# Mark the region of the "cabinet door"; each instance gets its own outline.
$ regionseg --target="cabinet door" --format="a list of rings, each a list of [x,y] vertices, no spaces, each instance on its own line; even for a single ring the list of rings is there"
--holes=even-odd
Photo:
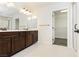
[[[21,42],[19,42],[21,50],[23,48],[25,48],[25,34],[27,33],[23,32],[20,32],[19,35],[19,40]]]
[[[13,53],[15,53],[21,50],[25,47],[25,33],[23,32],[18,32],[20,33],[16,33],[16,35],[13,35],[12,42],[12,49]]]
[[[27,47],[29,45],[28,42],[28,34],[30,33],[26,32],[25,37],[25,46]]]
[[[29,31],[27,35],[28,37],[27,42],[27,46],[30,46],[32,43],[32,33],[30,32]]]
[[[13,54],[19,50],[19,43],[18,45],[19,40],[17,35],[13,35],[12,38],[12,54]]]
[[[38,31],[33,31],[32,33],[33,43],[37,42],[38,38]]]
[[[9,56],[11,52],[11,37],[3,37],[1,38],[0,36],[0,56],[4,56],[2,57],[7,56]]]
[[[30,31],[26,33],[28,37],[26,40],[28,46],[29,46],[34,43],[37,42],[38,38],[38,31]]]

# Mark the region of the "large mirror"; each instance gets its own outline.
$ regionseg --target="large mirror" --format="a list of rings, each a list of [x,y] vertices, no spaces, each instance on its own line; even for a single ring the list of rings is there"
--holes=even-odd
[[[7,30],[26,30],[26,29],[33,29],[33,28],[37,28],[37,17],[31,13],[31,11],[26,9],[26,8],[21,7],[19,8],[19,7],[17,7],[17,3],[14,3],[14,5],[12,4],[12,6],[11,5],[10,6],[5,4],[0,4],[0,30],[2,30],[2,29],[7,29]],[[28,14],[27,12],[29,12]],[[16,6],[13,6],[16,5]],[[22,10],[25,10],[25,11]],[[9,3],[8,3],[9,4]],[[10,4],[11,4],[11,3]],[[18,5],[19,6],[19,5]],[[20,9],[21,9],[21,10]],[[26,12],[25,12],[26,11]],[[25,14],[26,13],[26,14]]]
[[[28,17],[24,18],[25,19],[21,18],[17,18],[13,19],[13,17],[10,17],[0,16],[0,30],[6,28],[4,29],[11,30],[23,30],[30,29],[37,28],[37,19],[28,19]]]
[[[35,16],[29,16],[31,17],[21,14],[19,14],[18,17],[16,17],[12,18],[11,23],[12,26],[11,29],[16,30],[24,30],[33,29],[37,28],[37,18],[36,20]]]
[[[4,30],[11,29],[11,17],[0,16],[0,30]]]

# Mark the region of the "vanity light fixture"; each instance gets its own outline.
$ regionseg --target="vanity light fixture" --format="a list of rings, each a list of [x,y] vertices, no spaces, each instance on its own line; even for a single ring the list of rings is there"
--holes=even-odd
[[[28,11],[25,11],[24,14],[28,15],[32,15],[32,13]]]
[[[30,12],[27,8],[23,8],[19,10],[21,11],[20,12],[24,13],[26,15],[32,15],[31,10]]]
[[[27,15],[31,15],[33,14],[29,12],[27,13],[25,14]]]
[[[29,16],[27,19],[29,20],[38,18],[36,16],[32,16],[32,12],[30,11],[26,8],[22,8],[21,10],[20,8],[20,12],[24,13],[24,14]]]
[[[25,11],[24,14],[28,15],[32,15],[32,13],[28,11]]]

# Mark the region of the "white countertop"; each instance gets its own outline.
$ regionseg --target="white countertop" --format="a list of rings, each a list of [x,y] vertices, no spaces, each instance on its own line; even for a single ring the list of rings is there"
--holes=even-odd
[[[37,29],[31,29],[29,30],[0,30],[0,32],[11,32],[22,31],[37,31]]]

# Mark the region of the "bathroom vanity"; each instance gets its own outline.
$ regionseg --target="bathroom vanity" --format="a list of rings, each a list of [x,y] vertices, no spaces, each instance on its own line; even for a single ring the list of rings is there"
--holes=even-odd
[[[0,31],[0,57],[7,57],[11,56],[20,51],[32,45],[38,41],[38,31],[36,30],[6,30],[8,31],[4,30],[2,31]]]
[[[8,10],[7,13],[6,15],[6,12],[1,12],[0,17],[0,57],[6,57],[11,56],[16,53],[32,45],[38,41],[38,34],[37,25],[38,21],[37,23],[37,18],[33,18],[32,16],[25,15],[25,14],[19,12],[19,10],[18,12],[16,8],[11,8],[13,14],[9,15],[11,14],[7,15],[8,14]],[[6,7],[4,10],[6,9],[7,11],[8,9],[8,7]],[[28,18],[30,17],[32,19],[29,20]]]

